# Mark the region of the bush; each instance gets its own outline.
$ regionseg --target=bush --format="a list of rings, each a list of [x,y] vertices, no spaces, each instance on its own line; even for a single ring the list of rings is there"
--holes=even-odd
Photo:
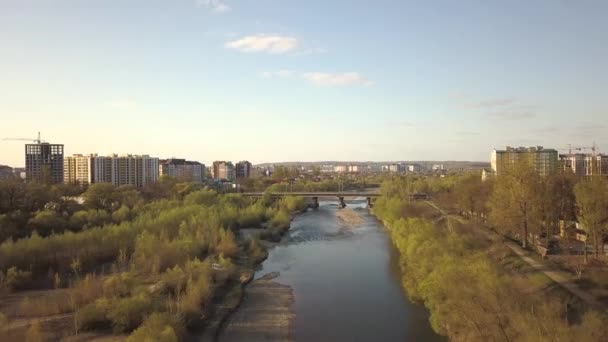
[[[150,314],[154,310],[154,305],[153,301],[147,293],[142,292],[134,296],[122,299],[118,299],[116,303],[111,307],[107,315],[111,322],[115,332],[122,333],[131,331],[139,326],[143,322],[144,318]]]
[[[260,263],[262,261],[267,258],[268,254],[267,250],[261,244],[258,239],[251,239],[248,244],[247,249],[247,251],[254,264]]]
[[[105,328],[110,326],[110,321],[107,317],[108,310],[110,306],[110,302],[105,299],[100,299],[95,302],[87,305],[83,307],[76,312],[76,325],[79,330],[87,330],[100,329]]]
[[[0,277],[3,286],[11,290],[23,290],[31,287],[32,283],[32,273],[28,271],[23,271],[19,270],[15,267],[10,267],[7,271],[3,278]]]
[[[138,328],[127,338],[127,342],[151,341],[162,342],[176,342],[181,339],[184,333],[184,329],[180,319],[168,313],[154,313],[147,318],[146,318],[142,325]]]
[[[189,316],[199,316],[205,309],[206,305],[210,300],[212,298],[213,292],[212,282],[210,278],[205,277],[201,277],[195,280],[191,278],[188,281],[186,288],[186,292],[180,298],[179,305],[183,314]]]
[[[290,217],[289,213],[285,210],[278,210],[272,218],[269,223],[269,228],[276,228],[284,230],[288,229],[290,225]]]
[[[118,275],[113,275],[104,280],[103,285],[103,295],[107,298],[123,297],[128,295],[133,287],[134,281],[129,273],[124,272]]]

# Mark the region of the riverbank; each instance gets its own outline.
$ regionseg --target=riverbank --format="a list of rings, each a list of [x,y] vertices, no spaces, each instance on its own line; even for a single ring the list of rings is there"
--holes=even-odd
[[[400,253],[400,264],[404,274],[402,284],[411,299],[423,303],[430,311],[434,330],[450,339],[461,340],[465,336],[472,340],[500,340],[561,341],[605,340],[607,332],[602,326],[606,320],[605,316],[593,310],[557,285],[545,275],[526,263],[507,246],[479,234],[475,223],[459,220],[444,213],[437,219],[423,218],[437,209],[422,203],[408,203],[397,197],[388,197],[377,201],[375,209],[376,215],[383,221]]]
[[[273,281],[279,274],[270,273],[252,282],[246,288],[245,297],[240,306],[233,314],[223,330],[221,336],[221,341],[232,342],[248,341],[252,342],[265,341],[293,341],[293,323],[295,316],[291,308],[294,300],[293,289],[289,286]]]
[[[266,250],[266,255],[253,263],[246,281],[243,281],[240,287],[238,296],[233,296],[233,300],[223,307],[223,312],[215,317],[213,324],[208,326],[201,340],[218,340],[220,337],[229,341],[286,341],[291,334],[293,315],[290,308],[293,298],[293,293],[290,287],[273,281],[275,274],[269,274],[252,282],[254,269],[259,267],[267,258],[269,249],[279,244],[282,239],[289,229],[294,219],[308,210],[306,208],[289,214],[289,225],[283,229],[278,230],[279,238],[274,237],[270,240],[259,240]],[[250,243],[252,239],[259,239],[268,227],[260,228],[242,228],[238,237],[239,243],[244,246]],[[260,306],[266,308],[260,310]],[[266,310],[266,315],[262,312]],[[249,337],[248,332],[253,338]]]

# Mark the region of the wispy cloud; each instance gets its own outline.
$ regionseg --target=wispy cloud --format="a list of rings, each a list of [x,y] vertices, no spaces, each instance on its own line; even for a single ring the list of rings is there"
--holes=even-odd
[[[238,50],[238,51],[251,53],[254,52],[263,52],[273,54],[283,54],[295,50],[298,46],[298,41],[295,37],[267,34],[258,34],[256,35],[246,36],[237,40],[227,42],[225,45],[226,48]]]
[[[293,77],[296,73],[291,70],[281,70],[277,71],[264,71],[260,73],[260,77],[267,79],[276,78],[276,77],[280,78],[284,78]]]
[[[308,81],[313,84],[321,86],[355,85],[369,85],[374,84],[369,79],[357,72],[336,73],[316,72],[309,72],[301,75],[302,78]]]
[[[309,72],[299,73],[292,70],[281,70],[277,71],[266,71],[259,73],[260,77],[265,79],[282,78],[294,78],[304,80],[315,85],[322,86],[362,85],[369,85],[374,84],[369,79],[357,72],[334,73],[320,72]]]
[[[200,7],[204,7],[210,9],[212,12],[217,13],[224,13],[230,11],[232,8],[223,1],[221,0],[196,0],[196,5]]]
[[[510,97],[499,97],[482,99],[466,94],[458,93],[451,96],[455,100],[455,105],[461,109],[476,111],[480,115],[494,119],[510,121],[511,120],[521,120],[530,119],[536,117],[537,106],[522,104],[514,98]]]
[[[468,108],[474,108],[478,109],[487,108],[496,108],[503,107],[515,104],[515,100],[512,98],[495,98],[491,99],[473,102],[464,102],[464,106]]]
[[[535,118],[536,114],[533,110],[517,109],[505,109],[503,110],[498,110],[486,112],[486,116],[504,120],[521,120]]]

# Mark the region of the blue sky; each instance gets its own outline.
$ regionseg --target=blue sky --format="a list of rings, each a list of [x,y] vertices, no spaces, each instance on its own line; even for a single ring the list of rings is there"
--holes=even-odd
[[[512,145],[541,145],[557,148],[595,143],[608,152],[608,95],[608,1],[567,0],[460,1],[173,0],[0,0],[0,137],[34,137],[39,129],[46,140],[66,144],[66,153],[143,153],[161,157],[180,157],[207,162],[217,159],[248,160],[253,162],[333,160],[489,160],[490,149]],[[24,165],[22,142],[0,141],[0,164]]]

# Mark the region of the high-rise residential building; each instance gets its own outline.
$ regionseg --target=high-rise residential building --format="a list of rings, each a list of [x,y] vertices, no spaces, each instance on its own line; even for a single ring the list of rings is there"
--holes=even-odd
[[[339,173],[344,173],[348,172],[348,166],[346,165],[338,165],[334,166],[334,172]]]
[[[64,183],[69,184],[91,184],[93,180],[93,163],[94,155],[89,155],[76,154],[72,156],[68,156],[64,158]]]
[[[213,178],[218,180],[222,180],[235,181],[235,173],[234,166],[232,162],[220,161],[213,161]]]
[[[604,175],[608,175],[608,155],[600,154],[597,155],[581,153],[574,154],[565,154],[559,155],[562,171],[569,171],[578,176]]]
[[[92,167],[92,183],[111,183],[117,185],[118,183],[118,179],[115,158],[118,156],[114,155],[112,156],[96,156],[93,158],[91,163]]]
[[[95,154],[90,155],[75,155],[66,158],[64,163],[66,172],[64,178],[66,183],[77,183],[81,184],[102,183],[110,183],[117,186],[124,185],[129,185],[141,187],[159,180],[159,159],[145,155],[130,155],[120,156],[116,155],[108,156],[99,156]]]
[[[5,165],[0,165],[0,181],[4,180],[8,180],[13,178],[14,177],[13,168]]]
[[[132,185],[138,187],[142,187],[148,184],[157,182],[159,178],[159,159],[145,155],[125,155],[123,156],[113,156],[114,169],[115,173],[113,184],[120,186],[121,185]]]
[[[544,176],[556,173],[558,169],[558,152],[554,149],[547,149],[541,146],[535,147],[520,147],[518,148],[508,147],[504,150],[493,150],[491,154],[491,166],[492,170],[496,176],[500,176],[506,169],[521,160],[527,160],[534,169],[539,175]]]
[[[159,170],[159,176],[168,176],[176,178],[182,181],[193,182],[203,182],[205,178],[205,165],[194,161],[187,161],[184,159],[177,159],[174,158],[160,161]]]
[[[25,144],[26,177],[28,181],[39,181],[53,184],[62,183],[64,179],[64,144],[53,144],[40,142],[36,144]]]
[[[248,161],[241,161],[237,163],[236,162],[235,168],[236,178],[249,178],[251,175],[252,168],[252,164]]]

